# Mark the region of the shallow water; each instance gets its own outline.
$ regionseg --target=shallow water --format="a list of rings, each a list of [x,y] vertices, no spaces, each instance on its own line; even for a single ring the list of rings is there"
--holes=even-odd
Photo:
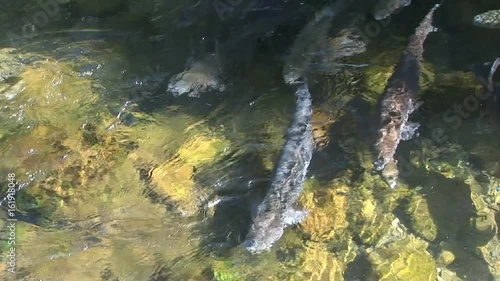
[[[115,8],[102,6],[100,17],[81,17],[82,13],[93,15],[97,11],[74,4],[41,28],[38,34],[14,46],[7,39],[0,50],[0,84],[0,139],[2,194],[7,193],[9,173],[14,173],[17,183],[15,233],[8,229],[9,201],[2,201],[1,280],[421,280],[495,280],[500,277],[498,222],[500,175],[498,133],[483,101],[476,103],[483,91],[467,68],[472,63],[489,61],[500,54],[493,48],[499,44],[497,31],[473,29],[467,19],[472,11],[494,7],[473,6],[461,0],[459,8],[443,5],[434,18],[441,31],[428,36],[421,80],[424,105],[413,117],[422,124],[419,137],[401,144],[397,154],[402,172],[400,187],[391,191],[372,167],[377,126],[376,103],[406,42],[431,3],[406,7],[378,35],[369,37],[368,51],[345,62],[369,67],[348,67],[332,76],[314,72],[310,79],[314,110],[313,124],[316,147],[300,205],[312,213],[306,221],[288,230],[272,251],[252,256],[239,245],[247,233],[253,210],[266,191],[294,109],[293,88],[284,84],[282,76],[283,59],[298,31],[322,1],[300,11],[295,19],[266,35],[248,51],[251,55],[225,78],[228,86],[224,93],[206,92],[198,98],[176,97],[166,91],[169,77],[184,70],[187,59],[213,51],[213,33],[220,19],[196,10],[197,1],[166,14],[161,3],[150,9],[146,0],[142,10],[132,9],[122,13],[112,13]],[[8,13],[5,28],[20,29],[12,15]],[[15,253],[15,273],[10,272],[9,255]],[[37,11],[36,6],[24,11],[28,16]],[[467,40],[473,38],[487,43],[480,45]],[[455,110],[458,105],[466,109],[464,115]],[[14,235],[15,245],[9,244],[8,235]]]

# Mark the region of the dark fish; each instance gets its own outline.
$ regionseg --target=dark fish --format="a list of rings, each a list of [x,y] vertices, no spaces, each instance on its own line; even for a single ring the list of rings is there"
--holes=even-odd
[[[493,77],[497,70],[500,65],[500,58],[498,58],[492,63],[478,64],[473,66],[471,70],[475,76],[478,82],[486,89],[486,93],[487,107],[490,115],[490,119],[493,124],[500,127],[500,83],[496,83],[493,81]]]
[[[306,218],[308,212],[294,209],[303,188],[303,184],[312,155],[313,151],[313,143],[311,119],[312,113],[311,96],[306,82],[299,85],[295,94],[296,98],[296,109],[293,122],[287,130],[285,144],[274,174],[269,191],[261,203],[258,207],[249,232],[243,244],[248,251],[255,253],[270,249],[274,243],[280,239],[283,234],[286,227],[302,221]]]
[[[303,184],[311,160],[314,147],[311,122],[312,112],[312,102],[306,79],[306,73],[312,61],[303,55],[313,50],[317,51],[316,44],[326,37],[332,18],[351,4],[352,0],[338,0],[332,6],[328,5],[317,13],[314,19],[306,25],[295,41],[283,72],[284,81],[288,84],[298,86],[296,93],[296,109],[293,121],[287,131],[285,144],[272,180],[270,188],[262,203],[258,207],[248,234],[243,244],[248,251],[255,253],[270,249],[274,243],[281,238],[287,226],[301,222],[307,217],[308,211],[294,209],[303,188]]]
[[[411,4],[411,0],[379,0],[375,6],[372,13],[375,19],[377,20],[381,20],[388,17],[389,16],[395,11]]]
[[[339,44],[332,44],[332,42],[328,42],[330,38],[328,34],[333,22],[334,18],[349,7],[355,1],[351,0],[338,0],[332,5],[328,4],[316,13],[315,18],[309,22],[307,24],[298,35],[287,57],[283,71],[283,75],[286,83],[292,84],[301,79],[314,65],[314,59],[318,59],[324,61],[325,56],[322,57],[315,54],[322,51],[326,53],[332,53],[331,58],[327,61],[335,61],[343,56],[336,54],[338,50],[334,50],[331,46],[339,47]]]
[[[382,170],[382,176],[392,189],[396,186],[398,175],[397,162],[394,158],[397,148],[401,140],[409,140],[414,136],[419,126],[419,123],[414,123],[409,121],[410,114],[418,108],[421,103],[417,101],[417,96],[420,90],[419,84],[420,70],[420,63],[423,59],[423,44],[429,33],[435,30],[432,24],[433,13],[441,5],[437,3],[429,12],[417,28],[406,49],[403,53],[393,73],[386,86],[381,103],[381,127],[379,131],[379,136],[376,146],[378,156],[374,164],[376,170]]]

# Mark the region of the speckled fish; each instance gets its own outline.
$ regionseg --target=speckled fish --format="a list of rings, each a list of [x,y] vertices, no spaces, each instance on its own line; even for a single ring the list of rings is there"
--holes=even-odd
[[[379,0],[374,8],[372,13],[375,19],[377,20],[381,20],[388,17],[389,16],[395,11],[399,9],[407,6],[411,4],[411,0]]]
[[[377,159],[374,163],[375,169],[381,171],[384,179],[391,188],[396,187],[399,172],[397,166],[397,160],[393,159],[400,141],[411,139],[415,134],[420,124],[409,121],[410,114],[418,108],[420,104],[417,100],[417,96],[420,90],[419,82],[420,74],[420,63],[423,59],[423,45],[428,34],[435,30],[432,24],[432,17],[434,12],[441,4],[437,4],[431,9],[417,28],[408,45],[395,68],[393,75],[390,78],[382,96],[381,107],[380,111],[381,117],[381,127],[379,131],[379,137],[376,145],[376,149],[378,153]]]
[[[500,9],[496,10],[491,10],[481,14],[474,16],[473,21],[473,25],[480,27],[493,28],[500,28]]]
[[[299,85],[295,94],[297,107],[292,124],[287,131],[285,144],[274,174],[268,193],[258,207],[248,234],[243,244],[247,250],[253,253],[257,253],[268,250],[281,238],[287,226],[295,224],[304,220],[308,213],[294,208],[303,189],[303,185],[312,156],[314,146],[313,141],[311,120],[312,114],[312,109],[311,96],[306,82]]]
[[[310,60],[303,57],[304,53],[310,50],[310,44],[319,37],[305,38],[305,34],[309,36],[319,34],[321,38],[326,35],[328,28],[323,28],[330,25],[331,18],[347,7],[352,1],[339,0],[331,6],[327,5],[317,13],[315,19],[306,25],[295,41],[294,46],[283,71],[283,78],[288,85],[297,85],[296,98],[296,108],[293,121],[287,131],[285,144],[278,163],[268,192],[259,206],[252,220],[252,224],[243,245],[251,254],[269,250],[281,237],[288,226],[301,222],[307,217],[308,212],[296,209],[296,205],[303,188],[303,184],[305,179],[314,148],[311,120],[312,114],[312,105],[311,96],[305,75]]]

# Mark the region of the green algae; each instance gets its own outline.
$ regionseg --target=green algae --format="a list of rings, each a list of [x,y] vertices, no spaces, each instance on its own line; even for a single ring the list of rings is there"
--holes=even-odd
[[[346,89],[325,93],[326,99],[315,110],[334,119],[316,135],[324,152],[336,157],[324,162],[335,162],[345,156],[349,165],[337,172],[326,163],[328,174],[306,181],[301,204],[311,212],[310,217],[296,228],[290,228],[272,252],[258,257],[238,260],[246,255],[234,250],[225,261],[214,261],[213,257],[206,257],[200,264],[188,257],[179,264],[178,259],[198,246],[191,230],[182,226],[184,222],[178,218],[171,219],[162,202],[151,202],[143,196],[146,186],[152,185],[162,198],[173,201],[184,213],[196,214],[203,195],[195,179],[232,152],[238,153],[251,139],[265,144],[253,151],[258,158],[262,155],[264,170],[272,171],[283,142],[283,133],[290,120],[290,98],[267,99],[263,108],[246,112],[229,112],[227,120],[220,121],[224,131],[210,122],[182,113],[152,115],[135,111],[131,112],[136,121],[130,126],[124,126],[100,106],[102,100],[97,91],[86,82],[73,84],[85,100],[83,115],[71,114],[68,110],[79,111],[78,107],[56,97],[47,98],[57,108],[63,108],[63,121],[50,115],[50,105],[44,104],[43,91],[37,89],[50,86],[39,81],[28,86],[37,94],[26,99],[27,92],[17,91],[14,95],[5,90],[5,96],[18,96],[28,102],[33,99],[44,107],[40,112],[31,109],[23,118],[27,124],[34,123],[33,129],[17,134],[5,129],[3,140],[11,147],[19,146],[19,152],[12,148],[7,154],[26,170],[40,168],[42,160],[48,178],[23,191],[20,210],[37,210],[53,222],[66,222],[69,218],[76,228],[89,230],[96,237],[109,237],[102,242],[106,247],[92,247],[82,252],[63,239],[76,233],[61,231],[48,234],[38,228],[36,240],[20,234],[27,248],[44,249],[40,242],[47,244],[57,241],[50,250],[33,256],[29,278],[50,280],[63,276],[70,280],[90,280],[132,278],[143,280],[154,274],[156,263],[178,265],[178,280],[208,280],[202,272],[208,267],[216,280],[343,280],[346,268],[366,246],[370,266],[380,280],[435,280],[437,263],[442,267],[438,272],[453,275],[453,264],[469,254],[439,244],[435,247],[443,250],[435,263],[424,240],[438,242],[445,235],[455,236],[455,227],[440,222],[457,207],[435,194],[435,189],[444,188],[449,194],[462,193],[469,187],[471,200],[477,212],[477,217],[472,217],[466,229],[472,231],[463,238],[472,249],[479,245],[477,252],[491,265],[490,272],[496,272],[494,250],[498,243],[492,236],[495,232],[494,215],[486,210],[499,202],[498,178],[493,175],[495,148],[489,145],[494,139],[482,139],[474,149],[474,155],[483,160],[488,170],[488,187],[469,179],[465,185],[458,184],[473,167],[460,164],[467,154],[457,152],[458,145],[447,145],[454,157],[442,156],[443,147],[436,148],[433,142],[423,142],[423,156],[411,154],[410,161],[419,169],[414,175],[403,179],[400,190],[388,190],[376,173],[371,173],[373,157],[369,142],[356,135],[357,119],[344,107],[354,96]],[[64,83],[74,83],[77,65],[56,63],[49,61],[34,65],[48,71],[28,69],[29,74],[24,79],[40,80],[43,75],[51,79],[62,77]],[[364,100],[373,106],[391,72],[389,67],[381,67],[375,63],[365,73],[369,94],[362,93]],[[456,78],[446,80],[443,74],[434,76],[430,70],[428,86],[435,82],[446,88],[448,94],[466,83]],[[394,213],[405,199],[406,230],[394,224]],[[216,120],[231,109],[226,108],[211,117]],[[48,256],[54,257],[53,263],[36,261]],[[25,153],[31,149],[41,152],[31,157]],[[243,119],[252,120],[241,126],[236,125]],[[433,105],[438,98],[425,100]],[[403,229],[401,233],[393,233],[394,228]],[[61,87],[65,91],[75,91],[70,87]],[[79,100],[69,95],[70,103]],[[119,124],[108,132],[110,124]],[[434,120],[429,120],[429,126],[435,125]],[[14,83],[20,89],[24,83]],[[279,108],[277,114],[269,108]],[[76,235],[75,241],[85,237]],[[331,147],[340,148],[332,153]],[[26,248],[22,253],[28,255]]]
[[[428,246],[424,242],[416,240],[413,238],[408,238],[390,243],[381,248],[369,253],[369,257],[379,278],[378,280],[416,280],[427,281],[436,280],[436,266],[432,256],[424,249]]]
[[[410,225],[417,235],[423,238],[427,241],[432,241],[436,239],[437,235],[437,227],[431,213],[430,213],[428,204],[426,200],[422,195],[418,194],[413,194],[409,199],[410,202],[407,207],[407,211],[410,217]]]
[[[242,280],[240,274],[234,269],[233,265],[231,265],[229,261],[225,261],[227,262],[215,262],[213,265],[213,269],[214,281],[235,281]]]

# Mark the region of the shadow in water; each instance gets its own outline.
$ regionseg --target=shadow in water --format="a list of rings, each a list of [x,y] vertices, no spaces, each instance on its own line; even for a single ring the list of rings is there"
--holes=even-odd
[[[377,279],[375,274],[373,271],[372,266],[365,254],[359,254],[354,260],[347,265],[344,276],[344,280],[349,281],[376,281]]]
[[[196,182],[203,186],[210,186],[217,199],[221,201],[213,207],[213,214],[204,223],[199,226],[198,231],[202,234],[203,240],[200,247],[200,253],[213,254],[223,256],[229,254],[229,250],[239,245],[245,238],[251,224],[253,215],[266,194],[269,187],[270,175],[265,169],[260,158],[251,155],[252,159],[246,154],[237,156],[237,160],[227,166],[228,159],[223,159],[211,167],[200,172],[195,178]]]
[[[411,187],[422,187],[418,192],[426,201],[430,217],[421,219],[432,219],[437,228],[437,232],[434,240],[430,242],[434,245],[445,243],[455,256],[455,261],[448,267],[464,280],[494,280],[485,260],[477,254],[476,248],[484,245],[493,238],[495,232],[482,232],[475,228],[474,221],[478,219],[476,208],[471,199],[471,188],[459,178],[455,179],[450,179],[436,172],[430,172],[423,168],[418,168],[404,160],[409,158],[410,151],[407,143],[403,144],[398,151],[399,157],[399,163],[404,163],[406,171],[401,178]],[[416,235],[424,239],[411,223],[410,215],[418,216],[422,214],[409,214],[406,208],[409,203],[408,199],[403,199],[400,206],[394,213],[408,229]]]

